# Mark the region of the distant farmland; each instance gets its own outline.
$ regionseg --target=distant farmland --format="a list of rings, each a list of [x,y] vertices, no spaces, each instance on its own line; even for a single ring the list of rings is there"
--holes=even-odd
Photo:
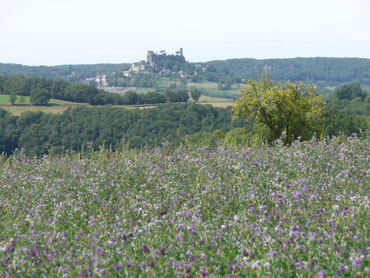
[[[24,103],[19,102],[21,96],[17,96],[17,101],[16,99],[15,105],[11,105],[9,99],[9,95],[0,95],[0,108],[12,113],[15,115],[19,115],[24,112],[29,111],[35,112],[39,111],[47,113],[60,113],[64,111],[70,107],[73,107],[83,105],[88,105],[86,104],[77,103],[55,99],[51,99],[48,106],[35,106],[30,104],[30,96],[24,96]]]
[[[50,105],[46,106],[35,106],[30,104],[29,100],[29,96],[24,96],[24,103],[19,102],[21,96],[17,96],[17,100],[13,106],[9,100],[9,95],[0,95],[0,109],[3,109],[15,115],[19,115],[27,111],[37,112],[38,111],[48,113],[61,113],[71,107],[82,106],[86,106],[91,107],[93,106],[88,104],[82,103],[77,103],[73,102],[54,99],[50,99]],[[227,107],[232,105],[232,101],[227,98],[221,98],[205,96],[202,95],[200,99],[200,104],[210,104],[215,107]],[[128,109],[135,109],[136,107],[128,105],[115,105],[111,107],[120,107]],[[138,107],[138,109],[148,108],[150,107]],[[149,106],[154,108],[155,106]]]

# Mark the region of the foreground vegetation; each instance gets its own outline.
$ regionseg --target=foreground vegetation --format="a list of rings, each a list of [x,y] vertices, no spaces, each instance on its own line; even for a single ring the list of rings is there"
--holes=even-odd
[[[124,148],[114,152],[104,149],[96,153],[88,149],[85,153],[30,159],[21,154],[0,158],[0,272],[2,277],[10,277],[14,274],[20,277],[40,276],[67,277],[128,277],[161,277],[177,275],[192,277],[210,276],[225,277],[295,277],[369,277],[368,179],[369,163],[369,134],[362,134],[362,138],[352,137],[337,137],[323,141],[295,142],[288,148],[278,141],[273,145],[245,149],[220,146],[213,150],[203,147],[197,148],[184,146],[174,150],[165,147],[137,151]]]
[[[242,97],[237,100],[233,109],[235,118],[246,116],[249,119],[255,120],[254,128],[260,134],[265,137],[267,141],[274,141],[280,137],[285,133],[283,140],[285,144],[290,144],[301,136],[301,140],[307,140],[311,138],[315,132],[317,134],[322,134],[322,119],[325,112],[326,104],[322,99],[321,96],[316,94],[313,87],[303,84],[298,85],[290,83],[285,84],[273,82],[267,74],[257,82],[250,80],[248,82],[248,87],[241,90]]]

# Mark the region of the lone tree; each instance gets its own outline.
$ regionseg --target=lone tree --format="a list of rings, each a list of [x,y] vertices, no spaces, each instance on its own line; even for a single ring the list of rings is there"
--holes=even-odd
[[[34,105],[46,105],[48,104],[51,97],[51,96],[48,90],[46,89],[36,88],[32,90],[30,94],[30,103]]]
[[[191,98],[196,102],[198,102],[201,95],[201,91],[197,88],[191,88],[190,93]]]
[[[301,136],[301,140],[308,140],[314,133],[321,134],[321,121],[325,111],[325,103],[320,96],[315,93],[313,87],[300,83],[299,85],[287,82],[286,85],[272,81],[269,75],[265,74],[259,81],[248,80],[248,86],[241,90],[242,97],[237,100],[233,108],[234,118],[247,117],[247,121],[252,120],[256,121],[254,127],[263,138],[271,142],[281,137],[284,144],[288,145]]]
[[[10,103],[13,105],[14,105],[17,99],[17,97],[16,92],[15,94],[14,92],[10,94],[9,99]]]

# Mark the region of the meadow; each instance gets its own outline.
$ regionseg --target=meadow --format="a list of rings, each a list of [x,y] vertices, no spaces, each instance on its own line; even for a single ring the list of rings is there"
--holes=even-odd
[[[15,105],[11,105],[9,99],[9,95],[0,95],[0,109],[3,109],[15,115],[20,115],[24,112],[29,111],[35,112],[39,111],[47,113],[61,113],[71,107],[74,107],[82,105],[86,105],[88,104],[78,103],[55,99],[50,99],[49,105],[45,106],[37,106],[31,105],[29,99],[31,98],[28,96],[24,96],[24,103],[20,103],[20,96],[17,96],[17,101],[16,99]]]
[[[240,96],[240,90],[244,84],[238,83],[232,85],[231,89],[227,90],[222,90],[218,89],[218,82],[203,81],[201,82],[187,82],[187,87],[196,87],[203,90],[203,97],[210,97],[220,99],[215,102],[221,101],[225,101],[223,99],[230,101],[233,97]],[[172,84],[176,84],[177,86],[181,86],[181,82],[175,81],[165,77],[162,77],[158,82],[158,86],[161,90],[165,91]],[[148,88],[138,88],[134,91],[139,94],[142,94],[155,91],[156,90],[153,86]]]
[[[129,150],[124,148],[114,151],[102,148],[98,153],[88,149],[81,153],[72,153],[54,157],[28,158],[20,152],[8,158],[1,156],[0,162],[0,277],[129,277],[171,277],[175,275],[188,277],[369,277],[369,158],[369,132],[358,137],[337,137],[320,141],[296,142],[286,148],[279,140],[273,146],[263,145],[246,148],[219,145],[215,148],[183,146],[173,149],[166,145],[155,149]]]
[[[54,99],[50,99],[49,105],[81,105],[81,103],[77,103],[63,100]],[[9,100],[9,95],[0,95],[0,105],[11,105],[11,104]],[[30,97],[28,96],[24,96],[24,103],[20,103],[20,96],[17,96],[17,101],[16,99],[15,105],[30,105]]]
[[[232,99],[228,98],[214,97],[207,96],[205,95],[201,95],[198,102],[202,103],[203,102],[228,102],[232,103],[233,102]]]
[[[61,113],[69,108],[79,106],[87,106],[91,107],[93,106],[86,103],[79,103],[61,100],[55,99],[51,99],[49,105],[45,106],[39,106],[31,105],[29,101],[30,96],[24,96],[25,100],[23,104],[19,102],[19,95],[15,105],[11,105],[9,99],[9,95],[0,95],[0,109],[3,109],[17,116],[21,115],[22,113],[27,111],[36,112],[40,111],[46,113]],[[201,95],[199,102],[203,104],[210,104],[215,107],[223,107],[223,108],[233,105],[231,99],[205,96]],[[136,106],[128,105],[112,105],[112,107],[120,107],[128,109],[134,109]],[[139,93],[146,93],[154,90],[146,89]],[[148,107],[139,107],[139,109],[149,108],[154,106]]]
[[[233,101],[229,98],[213,97],[202,95],[201,96],[198,102],[198,103],[203,104],[209,104],[213,106],[214,107],[218,107],[225,108],[233,105]]]
[[[204,81],[199,83],[193,82],[189,82],[188,81],[187,86],[191,87],[192,86],[203,89],[205,90],[204,94],[208,96],[214,97],[217,98],[228,98],[239,97],[240,95],[240,91],[245,84],[233,84],[230,90],[221,90],[217,88],[217,83],[215,82]]]

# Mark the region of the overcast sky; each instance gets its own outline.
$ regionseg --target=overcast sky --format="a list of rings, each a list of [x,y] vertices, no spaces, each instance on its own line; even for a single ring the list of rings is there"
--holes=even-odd
[[[187,0],[181,1],[171,0],[0,0],[0,63],[15,63],[31,65],[83,64],[132,62],[146,59],[146,49],[157,51],[164,49],[173,54],[178,48],[183,47],[186,59],[193,62],[233,58],[337,57],[355,57],[370,58],[370,0]]]

